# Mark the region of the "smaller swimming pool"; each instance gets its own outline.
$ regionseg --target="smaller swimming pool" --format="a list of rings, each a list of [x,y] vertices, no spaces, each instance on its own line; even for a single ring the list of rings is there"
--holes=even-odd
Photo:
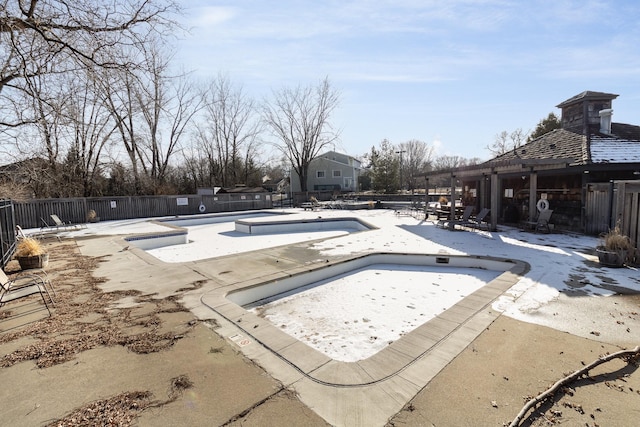
[[[247,212],[241,212],[230,214],[226,213],[199,215],[188,217],[181,217],[165,219],[158,222],[174,226],[183,227],[191,227],[203,225],[207,225],[225,223],[252,218],[282,217],[289,214],[272,211],[249,211]]]
[[[325,218],[319,217],[312,219],[297,219],[283,220],[279,218],[239,220],[235,221],[235,230],[241,232],[254,235],[261,234],[292,233],[303,232],[339,231],[343,230],[364,231],[376,228],[358,218],[352,217]]]
[[[262,212],[231,215],[210,215],[193,218],[178,218],[161,221],[173,230],[169,232],[132,237],[125,239],[163,262],[187,262],[224,256],[312,240],[324,239],[374,229],[375,227],[358,218],[346,217],[324,218],[310,218],[293,214],[283,214]]]
[[[150,250],[163,247],[177,245],[186,244],[188,241],[188,233],[186,229],[182,231],[170,232],[157,234],[129,237],[125,238],[126,241],[143,250]]]

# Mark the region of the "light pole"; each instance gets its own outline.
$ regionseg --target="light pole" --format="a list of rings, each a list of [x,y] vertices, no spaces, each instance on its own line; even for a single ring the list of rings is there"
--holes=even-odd
[[[289,187],[290,197],[291,195],[289,202],[291,209],[293,206],[293,197],[292,178],[292,169],[290,166],[289,171]]]
[[[402,192],[403,178],[402,180],[403,161],[403,153],[406,153],[406,150],[398,150],[400,151],[396,151],[395,153],[400,155],[400,189]]]

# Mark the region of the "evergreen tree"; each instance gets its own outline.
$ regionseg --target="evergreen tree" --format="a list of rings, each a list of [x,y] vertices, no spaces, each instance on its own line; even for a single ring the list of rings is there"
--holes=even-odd
[[[543,135],[556,129],[561,129],[561,121],[555,113],[551,112],[545,119],[540,120],[534,131],[528,136],[527,143]]]
[[[370,155],[372,188],[376,191],[387,193],[394,193],[398,191],[399,187],[399,158],[395,152],[395,148],[392,143],[385,138],[380,144],[379,150],[373,146]]]

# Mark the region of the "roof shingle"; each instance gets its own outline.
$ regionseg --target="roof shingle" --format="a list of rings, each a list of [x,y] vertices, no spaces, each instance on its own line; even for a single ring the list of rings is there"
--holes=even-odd
[[[564,159],[569,158],[574,159],[573,163],[580,164],[585,164],[588,160],[588,156],[586,146],[586,138],[579,134],[561,129],[556,129],[534,140],[506,153],[502,154],[487,162],[489,164],[494,163],[501,163],[505,161],[515,161],[521,159]]]

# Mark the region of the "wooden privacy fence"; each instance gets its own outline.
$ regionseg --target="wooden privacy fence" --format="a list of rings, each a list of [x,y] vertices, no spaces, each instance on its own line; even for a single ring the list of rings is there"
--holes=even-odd
[[[612,226],[611,221],[615,216],[613,210],[615,207],[613,203],[615,191],[615,187],[613,183],[593,183],[587,185],[586,191],[585,210],[584,220],[585,222],[585,234],[596,235],[609,231]]]
[[[101,221],[140,218],[199,214],[272,208],[271,193],[225,193],[214,195],[143,196],[101,197],[49,199],[40,199],[22,202],[14,202],[14,208],[16,224],[24,228],[38,228],[53,224],[50,215],[55,214],[64,222],[79,223],[87,223],[89,211],[93,210]]]
[[[627,235],[637,248],[640,241],[640,181],[619,181],[614,183],[615,189],[614,193],[613,222],[612,226],[619,225],[623,234]]]
[[[608,183],[596,183],[587,185],[585,209],[585,234],[597,234],[606,232],[618,225],[623,233],[631,239],[637,248],[640,241],[640,181],[612,181]]]

